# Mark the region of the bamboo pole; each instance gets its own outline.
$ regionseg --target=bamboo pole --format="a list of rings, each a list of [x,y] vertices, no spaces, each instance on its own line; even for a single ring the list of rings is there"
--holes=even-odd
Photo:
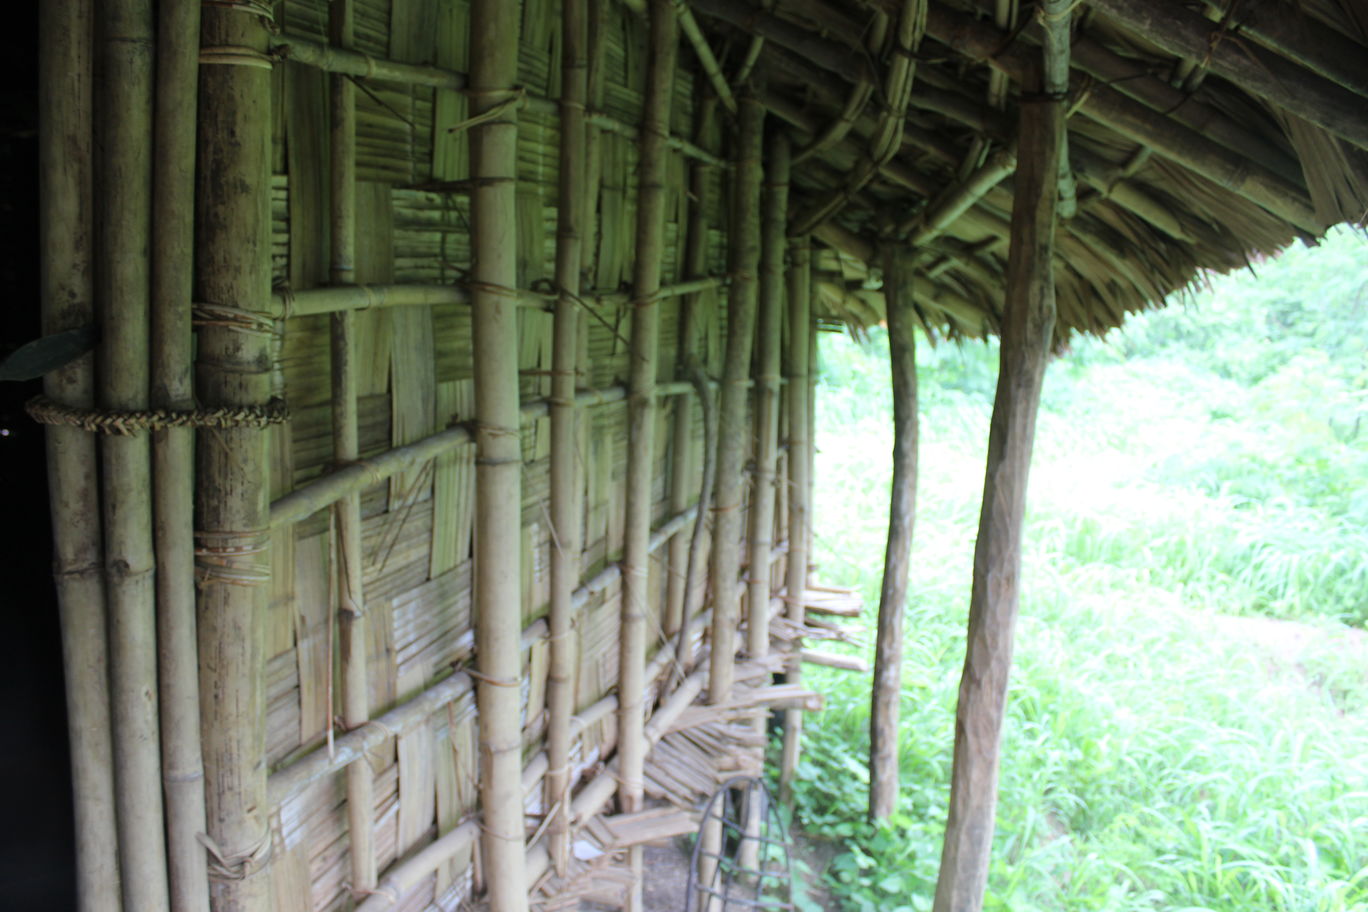
[[[702,566],[702,547],[707,525],[705,519],[698,523],[688,540],[681,536],[671,541],[669,560],[669,574],[663,626],[666,636],[677,636],[677,660],[681,669],[688,669],[692,664],[690,630],[700,597],[696,591],[701,583],[694,576]],[[707,469],[714,459],[708,438],[711,409],[710,391],[699,383],[700,406],[704,412],[704,475],[695,491],[690,485],[695,448],[691,399],[684,397],[675,402],[672,433],[674,458],[671,468],[671,510],[681,511],[691,498],[697,497],[701,517],[707,517],[707,502],[711,496],[711,476]],[[685,275],[690,277],[702,275],[706,270],[708,229],[706,203],[709,172],[706,165],[695,161],[690,168],[689,207],[684,258]],[[697,295],[684,297],[679,317],[679,334],[676,366],[681,379],[694,380],[693,373],[703,373],[697,363],[700,300]],[[696,111],[695,139],[702,143],[710,131],[717,102],[705,98]]]
[[[109,601],[110,669],[118,840],[125,908],[151,911],[169,909],[156,690],[157,658],[150,442],[147,435],[105,436],[101,442],[104,515],[106,589]],[[149,404],[149,261],[152,179],[151,158],[154,68],[154,16],[149,0],[114,0],[101,6],[98,33],[101,51],[100,116],[97,128],[101,165],[98,188],[96,292],[101,308],[100,406],[111,409],[144,409]]]
[[[959,693],[949,814],[934,905],[935,912],[980,909],[986,881],[996,805],[999,745],[1018,603],[1022,528],[1030,458],[1040,393],[1053,335],[1055,309],[1052,267],[1059,134],[1062,129],[1061,102],[1026,102],[1021,107],[1020,159],[1013,212],[1013,241],[1009,254],[998,385],[991,425],[983,503],[976,546],[965,663]]]
[[[547,703],[548,720],[546,793],[548,849],[557,876],[565,876],[568,870],[570,841],[569,803],[571,723],[576,685],[576,644],[573,638],[573,591],[579,579],[582,501],[577,465],[579,455],[577,414],[575,407],[579,348],[578,301],[583,254],[582,228],[587,200],[584,186],[586,133],[585,116],[588,88],[588,20],[586,0],[565,0],[562,12],[562,77],[559,206],[557,229],[556,282],[560,292],[555,311],[551,416],[551,523],[555,537],[551,555],[551,584],[549,614],[551,637]]]
[[[649,5],[650,23],[649,67],[643,109],[638,190],[637,247],[634,260],[630,382],[621,628],[620,632],[618,745],[621,812],[630,813],[642,810],[644,754],[644,673],[650,593],[650,562],[649,545],[654,461],[659,318],[657,295],[661,282],[661,262],[664,250],[664,208],[669,152],[663,140],[668,136],[678,42],[676,14],[671,0],[653,0]],[[636,845],[627,853],[634,880],[625,907],[631,912],[642,909],[642,848]]]
[[[680,28],[694,50],[700,67],[714,90],[717,100],[732,114],[737,113],[737,104],[730,85],[722,72],[716,57],[696,21],[685,0],[673,0]]]
[[[264,619],[267,602],[269,464],[266,458],[268,437],[261,428],[238,427],[204,431],[197,444],[198,603],[201,721],[206,782],[207,835],[217,849],[210,863],[211,903],[216,912],[258,912],[268,907],[270,838],[265,769]],[[201,42],[221,61],[205,65],[200,74],[196,249],[197,300],[265,315],[270,301],[270,72],[261,65],[268,42],[263,20],[230,7],[206,5],[202,12]],[[269,338],[223,325],[208,325],[198,332],[197,397],[208,405],[262,405],[269,399],[271,362]]]
[[[809,418],[812,331],[810,307],[811,251],[809,238],[802,236],[790,240],[790,262],[787,274],[788,290],[787,300],[789,329],[788,350],[790,504],[788,532],[789,549],[785,580],[787,615],[790,622],[800,627],[804,625],[809,553],[808,540],[811,524],[812,428]],[[780,801],[788,805],[792,799],[792,783],[800,754],[803,714],[800,709],[786,710],[780,765]],[[790,656],[786,667],[787,683],[801,682],[802,670],[797,656],[802,644],[795,644],[795,655]]]
[[[747,399],[745,380],[748,373],[757,305],[757,271],[759,256],[759,214],[762,167],[764,108],[748,89],[740,100],[740,125],[733,207],[731,266],[727,344],[720,396],[715,517],[710,574],[714,603],[711,636],[713,647],[710,660],[709,703],[721,703],[729,698],[734,680],[734,652],[732,646],[737,628],[739,594],[737,580],[742,523],[743,469]]]
[[[790,151],[788,137],[781,131],[774,131],[766,148],[767,164],[763,194],[757,328],[758,333],[755,473],[751,508],[748,553],[753,556],[768,555],[773,548],[776,470],[778,454],[779,399],[784,301],[784,252],[786,237]],[[747,604],[751,607],[747,624],[747,651],[751,658],[761,658],[769,654],[768,606],[771,596],[770,567],[756,556],[748,575]]]
[[[341,691],[342,725],[348,732],[366,724],[369,718],[368,644],[362,562],[363,535],[359,492],[352,490],[334,504],[337,564],[334,568]],[[336,287],[351,285],[355,281],[356,213],[356,128],[355,87],[349,75],[332,74],[330,82],[330,201],[331,284]],[[331,397],[333,454],[336,465],[347,466],[359,458],[359,417],[354,312],[346,309],[331,316]],[[356,762],[347,766],[346,785],[351,891],[363,895],[377,886],[377,863],[374,842],[374,778],[368,762]],[[329,33],[334,46],[345,49],[353,45],[354,11],[352,0],[334,0],[329,6]]]
[[[95,436],[75,427],[53,425],[46,428],[46,437],[54,554],[54,574],[61,624],[73,795],[77,901],[80,912],[119,912],[121,894],[118,868],[108,675],[108,647]],[[39,6],[39,167],[42,318],[44,335],[87,326],[94,321],[92,189],[93,159],[92,0],[54,0]],[[87,408],[94,404],[94,357],[89,354],[44,377],[44,394],[56,403]]]
[[[1072,21],[1074,7],[1071,0],[1042,0],[1037,15],[1043,30],[1043,61],[1042,76],[1043,90],[1046,95],[1063,97],[1068,94],[1070,82]],[[1061,135],[1061,144],[1058,156],[1058,216],[1062,219],[1072,218],[1077,212],[1078,205],[1075,179],[1070,165],[1067,117]]]
[[[521,522],[520,511],[522,463],[519,410],[515,208],[517,165],[516,83],[520,16],[518,6],[497,0],[476,0],[471,7],[471,114],[489,118],[472,128],[472,177],[483,181],[472,194],[474,346],[482,355],[475,364],[477,472],[474,578],[481,769],[480,789],[483,820],[482,856],[491,912],[526,912],[527,898],[524,876],[525,850],[521,790],[518,632],[521,600]]]
[[[196,836],[206,830],[204,776],[200,737],[198,663],[196,639],[194,563],[194,431],[188,428],[164,428],[153,433],[159,682],[167,848],[171,907],[179,912],[207,912],[209,905],[206,853]],[[195,126],[199,61],[200,3],[196,0],[162,0],[159,8],[153,201],[151,302],[152,406],[174,410],[193,410],[193,342],[191,320],[194,253]]]
[[[888,530],[877,625],[874,676],[871,693],[869,817],[873,820],[887,819],[896,808],[899,788],[898,724],[902,685],[903,630],[915,512],[918,442],[917,387],[915,355],[915,319],[911,294],[915,264],[911,250],[890,251],[885,259],[884,280],[893,398],[894,447],[892,457],[893,472]]]

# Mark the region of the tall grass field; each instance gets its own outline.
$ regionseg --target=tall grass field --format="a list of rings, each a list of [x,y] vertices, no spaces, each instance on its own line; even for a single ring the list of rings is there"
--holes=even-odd
[[[1109,910],[1333,912],[1368,909],[1368,300],[1368,243],[1346,231],[1311,249],[1299,247],[1129,323],[1103,340],[1078,340],[1049,366],[1031,476],[1021,607],[1003,748],[998,819],[986,906],[990,910]],[[838,846],[825,878],[842,910],[930,910],[948,799],[954,715],[997,358],[994,344],[928,344],[918,348],[922,458],[901,701],[901,809],[887,826],[866,824],[869,676],[809,667],[804,680],[826,695],[827,709],[809,719],[796,789],[796,823],[809,837]],[[822,581],[858,587],[867,603],[852,651],[870,653],[882,562],[892,445],[886,337],[877,329],[863,342],[832,334],[821,337],[815,556]]]

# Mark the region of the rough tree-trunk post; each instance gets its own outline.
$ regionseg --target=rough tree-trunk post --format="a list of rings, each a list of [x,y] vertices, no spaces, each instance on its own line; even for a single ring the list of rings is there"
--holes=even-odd
[[[999,377],[991,426],[983,500],[975,555],[965,663],[959,693],[949,814],[933,912],[976,912],[980,910],[987,877],[996,803],[1000,737],[1018,605],[1022,526],[1035,420],[1056,317],[1052,265],[1058,171],[1057,160],[1063,111],[1061,102],[1025,97],[1022,102],[1018,166],[1001,340]]]
[[[475,360],[476,436],[477,454],[474,583],[479,682],[477,694],[481,764],[480,793],[483,818],[482,861],[492,912],[527,912],[521,760],[520,681],[521,547],[521,483],[522,461],[519,409],[515,193],[517,165],[516,91],[520,13],[518,5],[499,0],[475,0],[471,15],[471,114],[489,118],[472,128],[472,176],[479,184],[472,192],[473,285],[472,289],[474,344],[481,357]]]
[[[201,430],[197,438],[197,557],[201,724],[206,782],[207,831],[217,850],[210,860],[211,904],[215,912],[263,912],[270,904],[268,868],[271,847],[266,782],[264,626],[270,574],[268,433],[259,426]],[[217,320],[197,333],[196,392],[202,406],[264,406],[270,394],[271,357],[269,336],[253,329],[271,318],[270,170],[271,76],[265,55],[268,33],[262,18],[235,8],[205,4],[202,10],[198,164],[197,168],[196,301],[235,312],[250,331]]]
[[[117,912],[120,907],[108,675],[108,648],[95,435],[74,426],[52,425],[45,430],[53,533],[54,573],[61,623],[74,808],[77,901],[80,912]],[[79,329],[94,321],[92,190],[93,92],[92,69],[92,0],[52,0],[39,6],[39,165],[42,329],[45,335]],[[57,404],[89,409],[94,403],[94,355],[86,355],[44,377],[44,394]]]
[[[915,321],[912,308],[913,252],[910,248],[890,250],[886,255],[884,278],[893,401],[894,442],[889,523],[879,606],[874,674],[871,694],[869,818],[886,820],[896,808],[899,784],[898,753],[898,729],[901,689],[904,621],[915,511],[918,447],[917,387],[915,355]]]
[[[579,457],[577,413],[574,402],[577,384],[579,335],[579,303],[584,243],[586,136],[585,111],[588,89],[588,5],[586,0],[565,0],[562,15],[562,70],[560,172],[556,259],[556,281],[559,292],[554,316],[553,369],[551,407],[551,522],[556,539],[551,554],[551,586],[549,614],[550,665],[548,675],[547,773],[545,782],[550,856],[558,876],[565,876],[569,862],[570,832],[570,794],[569,790],[571,718],[574,713],[576,646],[573,636],[573,592],[579,583],[582,498],[577,465]]]
[[[155,499],[154,518],[157,572],[159,688],[171,906],[177,912],[207,912],[209,900],[205,851],[197,836],[205,831],[204,779],[200,737],[198,666],[195,615],[194,547],[194,429],[162,428],[152,434]],[[151,306],[152,406],[177,410],[194,409],[192,317],[196,120],[201,4],[196,0],[163,0],[159,5],[153,198]]]
[[[630,391],[628,407],[628,448],[620,645],[618,757],[620,810],[629,813],[643,810],[644,711],[647,617],[650,599],[650,532],[656,408],[655,396],[659,326],[658,297],[664,241],[664,207],[667,175],[669,122],[677,47],[677,16],[670,0],[652,0],[650,7],[650,55],[641,131],[641,161],[639,170],[637,244],[633,273]],[[634,845],[628,852],[633,881],[626,908],[631,912],[641,909],[642,848]]]
[[[788,355],[789,399],[789,456],[791,488],[788,534],[789,550],[785,581],[787,618],[794,624],[801,625],[805,622],[806,609],[804,601],[807,585],[811,507],[809,495],[812,467],[811,426],[809,420],[811,338],[812,334],[810,308],[811,250],[808,238],[803,236],[791,240],[788,279],[789,350]],[[800,753],[803,713],[802,709],[787,709],[785,713],[784,734],[780,771],[780,802],[787,804],[792,800],[792,783]],[[786,667],[787,681],[793,684],[801,682],[801,643],[796,643]]]

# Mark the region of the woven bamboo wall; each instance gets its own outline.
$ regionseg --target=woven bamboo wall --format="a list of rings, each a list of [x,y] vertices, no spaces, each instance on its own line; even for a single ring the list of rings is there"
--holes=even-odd
[[[367,667],[373,718],[407,703],[469,661],[474,648],[471,598],[475,447],[467,441],[362,491],[364,590],[369,636]],[[283,312],[274,342],[274,392],[290,403],[292,419],[272,432],[272,499],[278,499],[331,472],[329,315],[294,315],[293,302],[328,281],[328,75],[289,60],[275,68],[274,174],[272,192],[274,281]],[[468,137],[454,127],[467,117],[467,100],[460,92],[358,80],[357,283],[460,286],[471,267],[468,198],[449,184],[469,177]],[[620,584],[610,573],[623,548],[627,443],[626,403],[619,389],[627,380],[632,309],[624,293],[586,299],[594,314],[580,322],[580,389],[605,391],[606,402],[581,408],[582,580],[609,579],[585,597],[574,627],[578,653],[577,712],[612,694],[617,680]],[[330,720],[338,713],[334,613],[337,547],[328,509],[273,528],[272,590],[266,640],[267,746],[274,797],[280,770],[329,747]],[[357,313],[361,457],[365,460],[472,418],[474,403],[471,316],[466,302],[364,309]],[[469,691],[377,742],[364,757],[375,775],[374,841],[379,871],[465,820],[477,809],[475,697]],[[536,760],[544,744],[548,657],[545,623],[553,537],[548,516],[550,421],[544,409],[522,425],[523,490],[522,515],[523,724],[529,835],[543,812]],[[280,909],[340,909],[350,903],[345,779],[337,770],[316,779],[273,810],[273,886]],[[553,108],[526,105],[518,114],[518,288],[545,292],[552,278],[555,253],[558,121]],[[460,0],[357,0],[356,48],[377,58],[466,70],[468,4]],[[629,283],[634,254],[637,142],[607,130],[599,136],[602,166],[587,287],[614,293]],[[626,125],[641,120],[646,23],[613,3],[597,40],[604,42],[602,112]],[[557,98],[560,64],[559,7],[549,0],[524,0],[519,77],[529,96]],[[525,412],[550,394],[552,318],[549,306],[524,306],[519,317],[521,388]],[[395,909],[456,908],[482,876],[467,850],[428,878]],[[684,156],[671,154],[663,283],[679,282],[688,183]],[[652,528],[669,521],[673,412],[684,398],[666,397],[657,413]],[[612,713],[579,734],[572,755],[576,783],[598,774],[616,746]],[[709,275],[726,273],[726,175],[714,167],[708,179]],[[327,41],[326,0],[284,0],[276,16],[284,35]],[[706,329],[698,341],[708,374],[719,374],[726,313],[713,289],[696,298]],[[680,298],[661,303],[660,382],[676,381]],[[675,136],[693,137],[697,87],[688,61],[677,74],[672,120]],[[650,655],[661,645],[668,549],[660,547],[651,566]],[[695,407],[690,487],[697,490],[703,428]],[[787,528],[782,494],[775,526]],[[784,579],[781,555],[772,579]]]

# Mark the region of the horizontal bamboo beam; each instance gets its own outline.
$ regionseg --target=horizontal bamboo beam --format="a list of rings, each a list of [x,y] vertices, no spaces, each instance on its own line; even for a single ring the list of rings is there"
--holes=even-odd
[[[271,53],[277,57],[319,69],[325,72],[343,74],[359,78],[461,91],[466,89],[469,80],[465,73],[436,66],[407,64],[355,51],[342,50],[301,36],[281,34],[271,38]],[[666,145],[686,156],[723,169],[729,168],[731,164],[684,138],[672,134],[665,138]],[[600,111],[588,113],[587,121],[590,126],[635,139],[638,135],[638,128]],[[553,99],[527,94],[521,102],[531,113],[558,118],[559,102]]]
[[[950,189],[930,205],[919,217],[902,229],[909,232],[908,243],[913,247],[921,247],[940,236],[962,215],[975,205],[991,190],[1015,170],[1017,161],[1015,146],[997,152],[981,167],[960,184]]]
[[[419,884],[446,861],[472,846],[480,834],[480,823],[476,820],[467,820],[411,856],[393,866],[366,900],[356,907],[356,912],[380,912],[397,906],[399,898]]]
[[[856,672],[861,674],[870,672],[869,664],[864,660],[857,657],[827,652],[803,649],[800,653],[802,663],[817,665]]]
[[[1230,32],[1214,25],[1201,14],[1165,0],[1092,0],[1091,5],[1119,24],[1175,56],[1203,61],[1206,68],[1243,89],[1364,149],[1368,149],[1368,107],[1364,97],[1296,63],[1245,42],[1229,38]],[[1342,63],[1362,74],[1363,59],[1361,55]]]

